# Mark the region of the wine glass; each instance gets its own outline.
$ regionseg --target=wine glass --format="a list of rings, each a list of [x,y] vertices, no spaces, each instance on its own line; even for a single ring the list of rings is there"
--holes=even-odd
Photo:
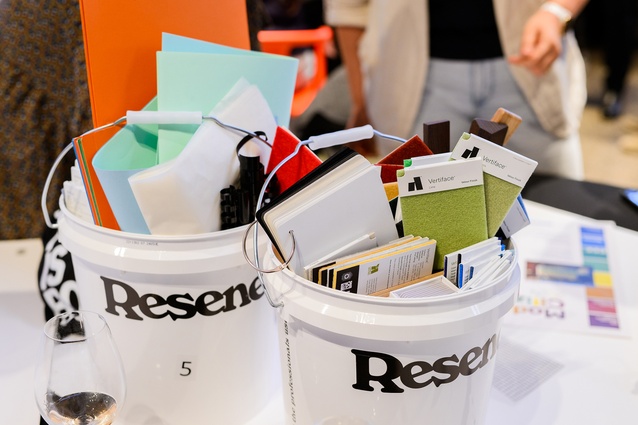
[[[126,390],[124,367],[105,319],[97,313],[86,311],[75,311],[59,314],[45,323],[39,360],[36,365],[35,380],[35,398],[42,417],[51,425],[110,425],[123,404]]]

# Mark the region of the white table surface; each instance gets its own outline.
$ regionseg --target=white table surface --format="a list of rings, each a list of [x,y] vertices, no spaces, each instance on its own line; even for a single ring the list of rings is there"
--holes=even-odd
[[[558,424],[565,425],[633,424],[638,422],[638,288],[633,267],[638,266],[638,233],[621,228],[615,228],[615,246],[618,256],[613,287],[621,289],[622,299],[618,301],[631,324],[630,337],[603,337],[590,334],[518,327],[504,324],[500,337],[564,364],[560,370],[522,399],[515,402],[497,390],[492,390],[488,407],[486,425]],[[38,423],[38,414],[32,391],[34,357],[44,319],[44,307],[37,291],[37,269],[42,249],[40,240],[0,241],[0,400],[1,424],[34,425]],[[283,409],[280,396],[275,398],[262,414],[246,425],[279,425],[283,423]],[[531,202],[526,202],[531,217],[570,214]]]

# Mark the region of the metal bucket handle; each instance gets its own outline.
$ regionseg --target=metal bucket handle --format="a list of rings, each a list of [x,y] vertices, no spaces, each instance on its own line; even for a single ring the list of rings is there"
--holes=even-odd
[[[294,151],[277,164],[266,178],[259,195],[256,212],[260,209],[267,188],[271,180],[278,170],[290,160],[298,153],[302,146],[307,146],[313,150],[320,149],[356,141],[368,139],[376,135],[382,138],[392,140],[404,144],[406,140],[398,137],[385,134],[373,129],[369,124],[364,126],[334,132],[316,136],[311,136],[308,140],[298,143]],[[273,308],[283,307],[283,301],[276,302],[269,292],[267,284],[263,278],[263,274],[274,273],[282,271],[286,268],[292,260],[296,249],[296,240],[292,229],[289,233],[292,240],[292,247],[290,255],[279,265],[271,269],[262,269],[260,265],[258,249],[258,223],[256,219],[247,228],[243,238],[242,249],[244,257],[248,264],[258,273],[258,277],[264,288],[268,301]],[[247,252],[246,244],[250,230],[253,229],[253,260],[252,262]]]
[[[212,116],[205,116],[198,112],[127,111],[127,115],[112,122],[88,131],[73,140],[115,126],[120,126],[124,123],[131,124],[200,124],[205,120],[211,120],[221,127],[239,132],[255,138],[272,147],[261,135],[223,122]],[[257,212],[262,204],[266,189],[271,179],[280,168],[297,154],[303,145],[314,150],[371,138],[375,135],[405,144],[405,139],[385,134],[373,129],[369,124],[364,126],[311,137],[307,140],[298,144],[293,152],[281,161],[268,175],[261,189],[257,204]],[[246,230],[243,238],[242,249],[246,261],[256,271],[263,286],[270,305],[275,308],[283,306],[283,301],[275,303],[263,278],[263,273],[273,273],[281,271],[287,267],[294,255],[296,248],[296,242],[293,231],[289,232],[292,239],[292,251],[288,259],[278,266],[270,270],[261,269],[259,262],[258,247],[258,234],[257,219]],[[52,179],[57,167],[64,157],[74,146],[73,142],[65,147],[55,160],[48,174],[43,190],[41,201],[41,206],[46,224],[50,229],[57,229],[59,224],[51,221],[46,202]],[[246,241],[251,228],[254,229],[253,236],[254,262],[250,260],[246,248]]]
[[[221,121],[215,117],[210,115],[206,116],[198,112],[181,111],[177,112],[143,111],[127,111],[127,115],[112,122],[90,130],[73,139],[74,140],[105,129],[125,124],[202,124],[203,121],[208,120],[215,122],[220,127],[242,133],[257,139],[272,148],[271,144],[267,140],[263,132],[252,132],[244,129]],[[64,157],[74,146],[73,141],[60,152],[49,171],[43,190],[41,198],[41,207],[47,227],[54,229],[58,229],[58,223],[52,223],[46,203],[52,179],[57,168]]]

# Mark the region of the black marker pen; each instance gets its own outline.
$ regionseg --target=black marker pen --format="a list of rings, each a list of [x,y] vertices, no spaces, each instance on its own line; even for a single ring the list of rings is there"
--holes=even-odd
[[[254,219],[259,195],[264,179],[264,168],[260,161],[260,152],[259,145],[253,140],[248,140],[241,148],[238,154],[240,165],[240,188],[241,196],[239,212],[239,221],[241,225],[251,223]]]

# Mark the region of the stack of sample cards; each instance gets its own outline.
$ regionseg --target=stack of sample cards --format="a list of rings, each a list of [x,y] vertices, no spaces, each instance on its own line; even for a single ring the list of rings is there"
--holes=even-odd
[[[449,253],[444,256],[444,276],[460,288],[482,267],[502,252],[505,248],[498,237],[493,237],[484,241],[468,246],[456,251]]]
[[[368,295],[382,290],[431,275],[432,271],[436,244],[435,240],[409,235],[379,247],[313,265],[308,271],[310,279],[319,284],[342,291]]]
[[[449,295],[459,292],[460,289],[443,276],[437,276],[413,284],[390,291],[388,296],[392,298],[425,298]]]

